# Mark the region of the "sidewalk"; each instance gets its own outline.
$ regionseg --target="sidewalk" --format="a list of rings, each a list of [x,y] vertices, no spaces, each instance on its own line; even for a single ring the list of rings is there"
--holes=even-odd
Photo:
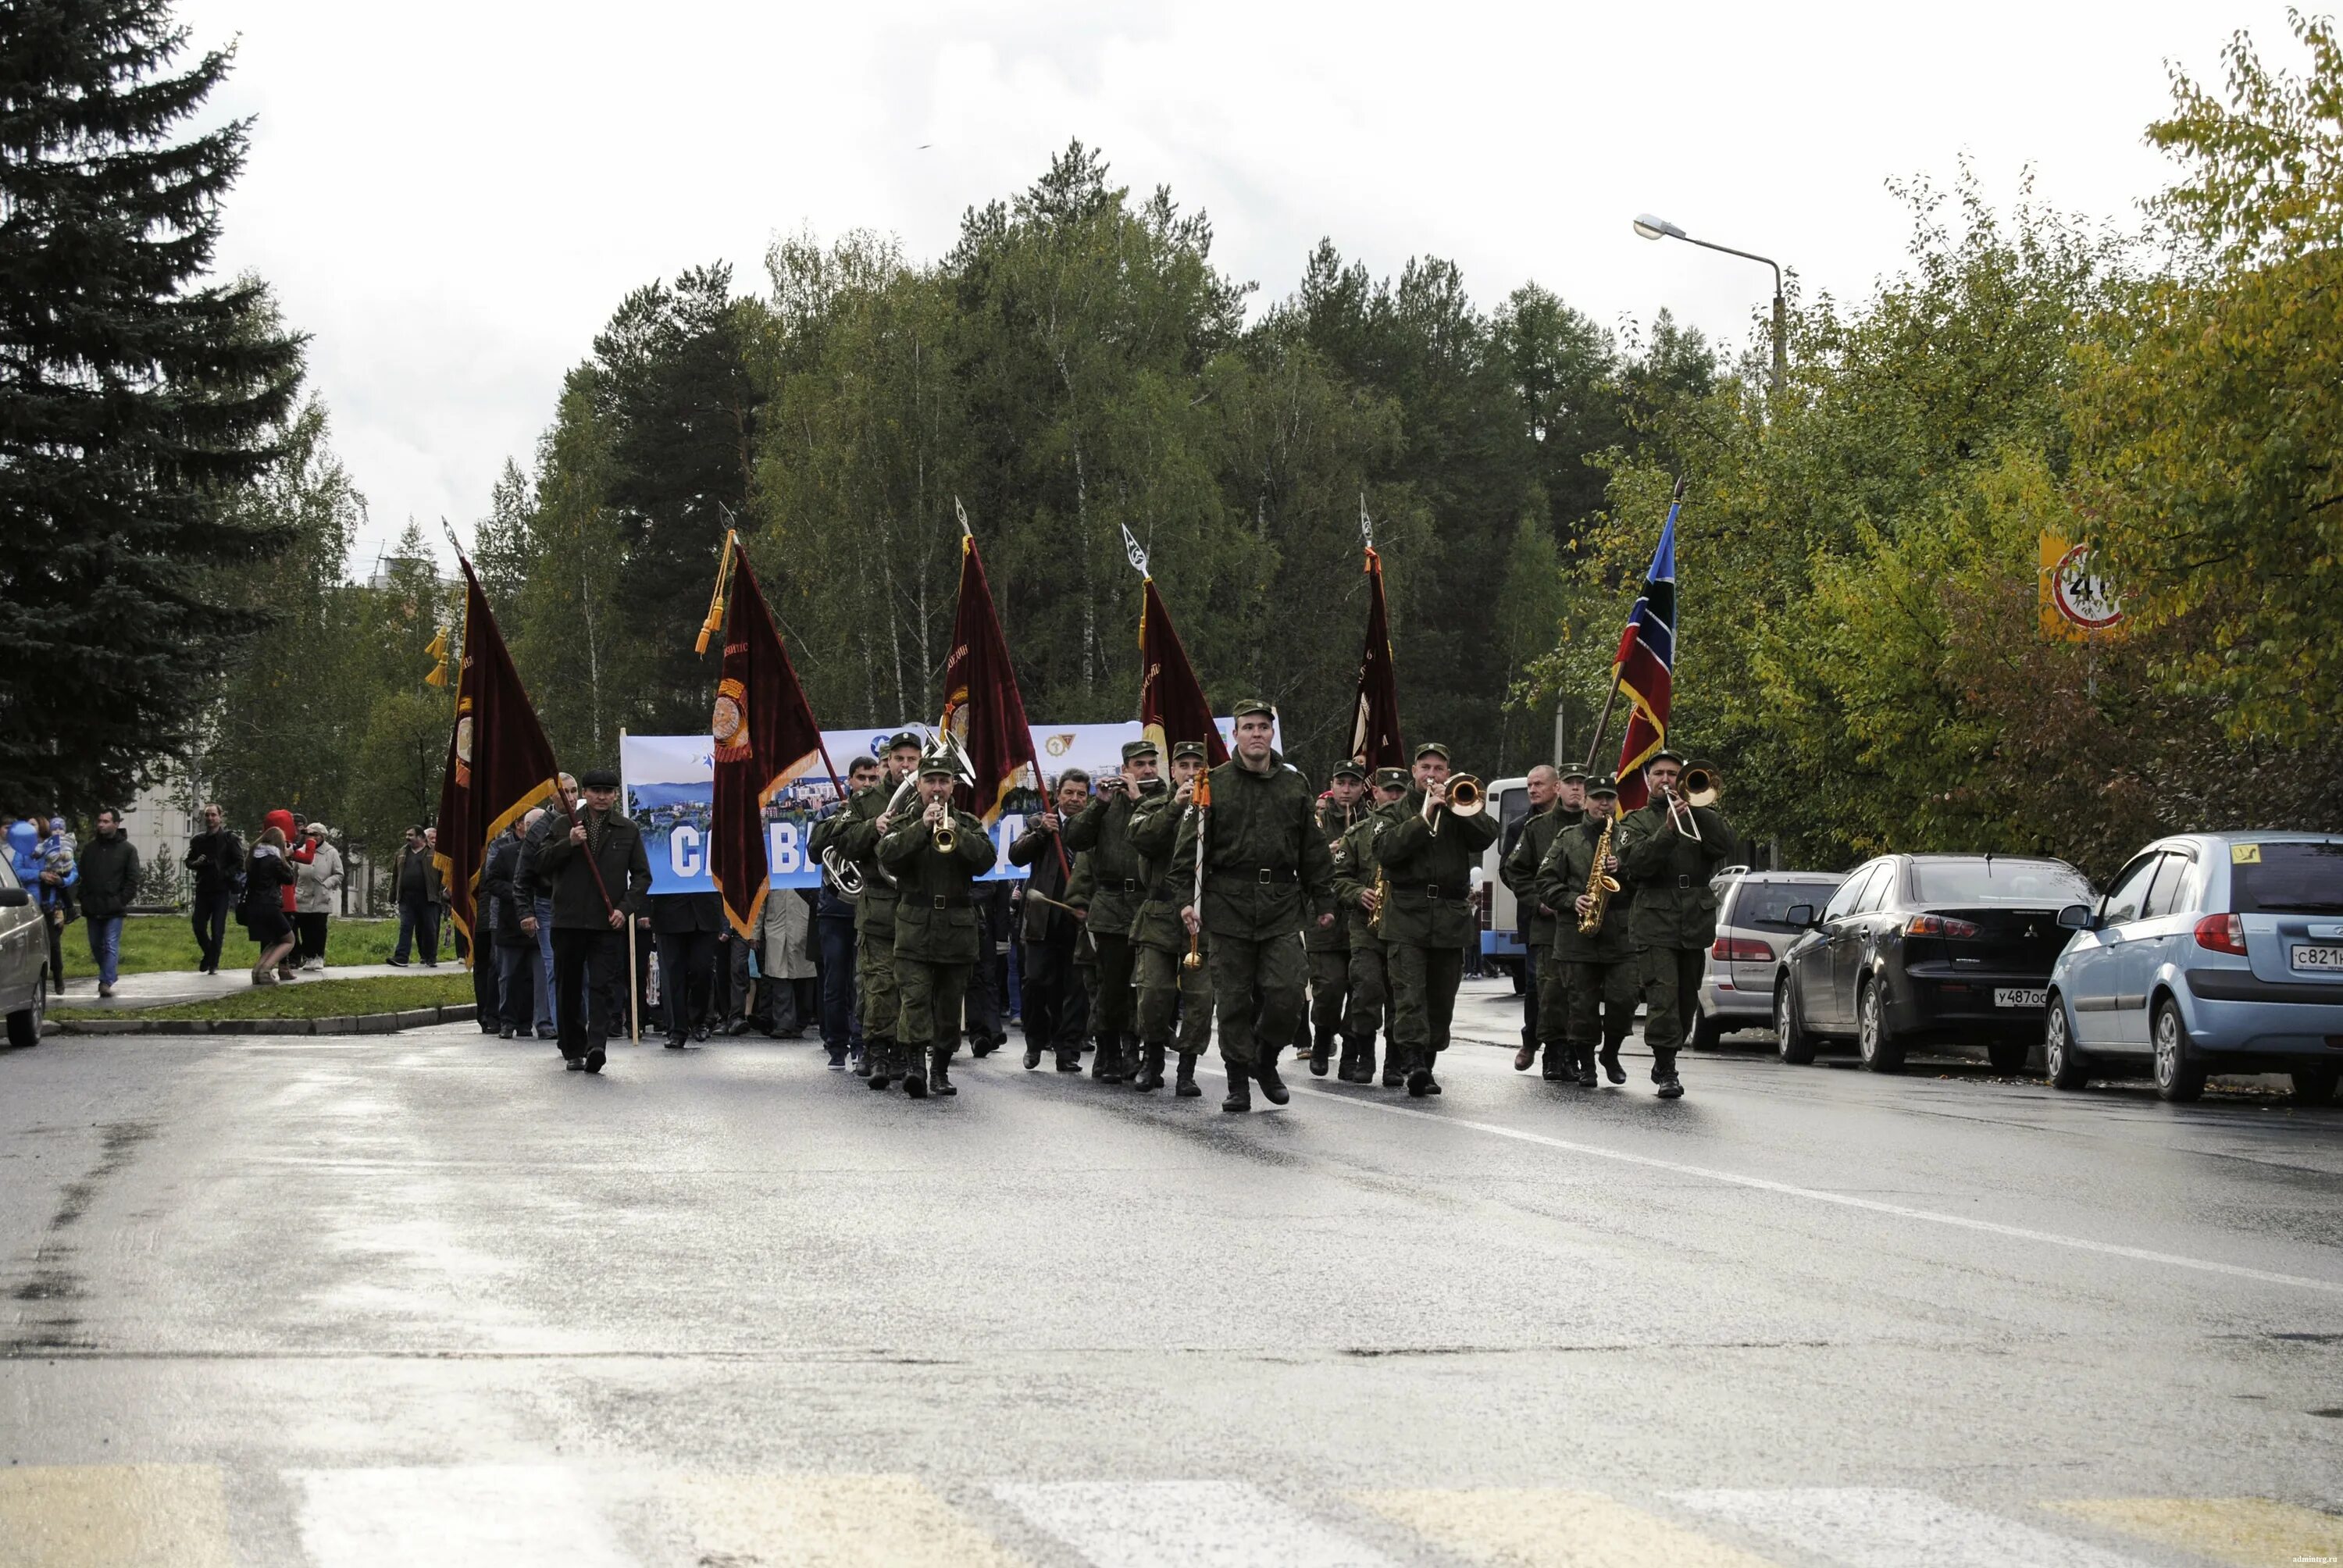
[[[52,997],[51,1005],[110,1010],[133,1010],[205,1000],[253,990],[248,970],[236,968],[215,976],[191,971],[162,971],[123,975],[117,980],[115,997],[99,999],[95,978],[75,978],[65,990]],[[403,968],[382,964],[330,966],[322,970],[303,972],[294,983],[306,984],[320,980],[463,972],[460,963],[447,959],[435,970],[417,964]]]

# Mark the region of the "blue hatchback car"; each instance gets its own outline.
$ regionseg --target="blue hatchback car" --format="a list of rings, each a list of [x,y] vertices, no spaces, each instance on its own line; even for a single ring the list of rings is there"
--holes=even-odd
[[[2151,843],[2124,867],[2097,905],[2062,910],[2058,922],[2076,930],[2053,969],[2047,989],[2046,1067],[2054,1087],[2077,1091],[2118,1060],[2147,1061],[2161,1098],[2180,1102],[2198,1098],[2209,1073],[2287,1072],[2299,1101],[2330,1101],[2343,1075],[2343,835],[2259,833],[2178,835]]]

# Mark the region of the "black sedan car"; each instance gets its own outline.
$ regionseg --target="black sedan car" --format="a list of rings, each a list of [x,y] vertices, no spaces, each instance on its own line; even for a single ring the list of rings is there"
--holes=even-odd
[[[2063,861],[1992,856],[1888,855],[1855,869],[1818,914],[1807,904],[1787,910],[1786,920],[1806,930],[1787,952],[1774,1001],[1780,1057],[1790,1063],[1809,1063],[1825,1042],[1852,1040],[1865,1066],[1878,1073],[1900,1070],[1909,1047],[1981,1044],[1995,1069],[2017,1072],[2043,1036],[2047,977],[2070,934],[2056,920],[2059,909],[2094,898],[2086,878]]]

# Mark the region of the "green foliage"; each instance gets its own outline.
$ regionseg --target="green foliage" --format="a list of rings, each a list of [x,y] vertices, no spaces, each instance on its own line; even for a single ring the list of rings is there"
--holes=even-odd
[[[447,972],[337,980],[315,980],[239,990],[218,997],[132,1010],[59,1007],[51,1010],[49,1016],[62,1021],[117,1019],[171,1020],[309,1019],[349,1017],[472,1003],[474,997],[471,979],[459,966]]]
[[[162,0],[36,0],[12,7],[0,31],[0,79],[7,84],[0,124],[0,508],[9,548],[0,558],[0,809],[119,807],[163,756],[184,754],[194,742],[222,658],[259,628],[254,618],[228,614],[220,576],[284,545],[284,535],[254,529],[224,501],[271,464],[271,437],[292,407],[300,377],[301,342],[280,329],[256,279],[206,285],[217,236],[219,206],[243,165],[246,124],[184,133],[228,70],[227,55],[213,52],[175,73],[186,37]]]

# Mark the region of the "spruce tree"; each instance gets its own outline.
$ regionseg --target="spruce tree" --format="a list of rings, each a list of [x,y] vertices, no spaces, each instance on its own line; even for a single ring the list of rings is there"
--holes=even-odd
[[[255,616],[227,611],[229,574],[281,545],[280,529],[237,518],[231,501],[272,463],[301,375],[301,341],[279,329],[259,281],[208,282],[221,202],[243,163],[249,124],[189,126],[229,66],[225,51],[175,69],[187,39],[163,0],[14,0],[0,11],[0,809],[118,807],[160,759],[187,752],[226,656],[256,628]]]

